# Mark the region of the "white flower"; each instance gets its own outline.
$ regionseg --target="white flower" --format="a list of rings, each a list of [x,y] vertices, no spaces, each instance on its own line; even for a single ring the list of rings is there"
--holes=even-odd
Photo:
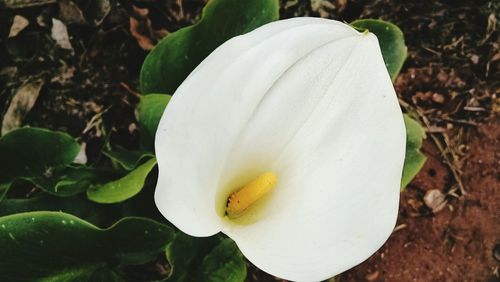
[[[159,177],[155,197],[158,208],[167,219],[185,233],[195,236],[209,236],[222,232],[234,240],[244,255],[259,268],[273,275],[289,280],[314,281],[329,278],[360,263],[380,248],[392,232],[397,217],[401,175],[405,152],[405,129],[397,98],[383,60],[376,36],[369,33],[359,33],[351,27],[337,21],[313,18],[296,18],[268,24],[250,33],[233,38],[218,48],[197,67],[176,91],[161,120],[156,137],[156,151],[159,168]]]

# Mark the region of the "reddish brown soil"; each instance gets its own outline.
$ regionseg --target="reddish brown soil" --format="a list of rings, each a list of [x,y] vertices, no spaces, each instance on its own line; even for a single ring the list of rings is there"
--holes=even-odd
[[[498,122],[491,122],[480,126],[469,142],[469,158],[463,168],[463,180],[467,194],[458,198],[447,196],[448,204],[443,210],[434,214],[424,206],[422,197],[430,189],[438,189],[446,194],[450,174],[446,166],[441,163],[439,151],[429,141],[424,144],[424,152],[429,158],[424,168],[409,188],[402,194],[400,212],[397,225],[403,228],[395,231],[383,248],[362,264],[339,277],[336,281],[483,281],[498,279],[498,262],[494,257],[493,250],[499,242],[500,226],[500,201],[498,171],[499,163],[500,127]]]

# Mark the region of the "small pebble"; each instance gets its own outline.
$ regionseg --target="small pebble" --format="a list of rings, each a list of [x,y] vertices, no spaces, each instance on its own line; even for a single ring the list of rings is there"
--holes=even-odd
[[[473,54],[470,58],[473,63],[474,64],[478,64],[479,62],[479,56],[474,54],[474,56]]]
[[[431,209],[433,213],[436,213],[443,209],[446,205],[446,200],[445,196],[440,190],[436,189],[432,189],[432,190],[427,191],[423,199],[426,206]]]
[[[438,93],[433,93],[432,96],[432,100],[436,103],[443,104],[445,102],[445,98],[442,94]]]
[[[370,273],[365,276],[365,279],[368,281],[373,281],[377,280],[379,276],[379,272],[377,271]]]

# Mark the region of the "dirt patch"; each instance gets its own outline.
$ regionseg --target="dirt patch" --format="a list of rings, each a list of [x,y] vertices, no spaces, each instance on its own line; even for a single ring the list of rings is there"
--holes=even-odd
[[[500,203],[498,171],[499,163],[500,127],[498,123],[493,122],[481,126],[468,143],[470,158],[465,162],[463,180],[467,195],[458,198],[448,195],[446,208],[434,214],[423,204],[423,196],[428,189],[438,189],[446,194],[449,186],[449,173],[447,168],[439,162],[440,158],[439,152],[427,141],[423,150],[429,159],[424,168],[409,188],[402,194],[400,212],[397,225],[400,229],[395,231],[383,248],[368,260],[354,269],[340,276],[336,281],[493,281],[498,278],[498,262],[494,257],[493,251],[499,239],[500,229]]]

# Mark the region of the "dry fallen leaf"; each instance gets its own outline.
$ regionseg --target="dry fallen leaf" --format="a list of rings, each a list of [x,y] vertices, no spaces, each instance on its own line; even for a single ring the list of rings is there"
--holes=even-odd
[[[60,0],[59,2],[58,0],[59,10],[59,18],[64,22],[67,24],[73,23],[78,24],[85,24],[86,20],[83,13],[79,7],[79,6],[74,3],[73,1],[67,0]]]
[[[155,46],[157,42],[167,34],[167,30],[153,30],[150,19],[147,17],[148,13],[148,9],[141,9],[133,6],[133,16],[130,16],[130,30],[131,34],[137,41],[140,47],[145,50],[151,50]]]
[[[75,67],[70,66],[66,64],[64,64],[64,65],[60,67],[58,73],[53,76],[50,81],[52,83],[57,83],[60,85],[66,85],[70,83],[72,83],[71,82],[76,70]]]
[[[340,12],[344,10],[346,6],[347,2],[346,0],[339,0],[335,1],[327,0],[311,0],[311,9],[313,12],[317,12],[322,18],[329,18],[332,10],[337,10]]]
[[[99,0],[81,1],[62,0],[58,1],[59,9],[59,14],[58,18],[67,24],[76,23],[74,24],[96,26],[100,25],[111,11],[111,4],[110,0]]]
[[[39,95],[39,93],[44,83],[43,79],[38,79],[33,81],[28,82],[19,87],[16,92],[10,103],[8,108],[3,118],[1,132],[2,136],[3,135],[21,126],[24,119],[34,105]]]
[[[18,71],[18,70],[17,66],[7,66],[1,69],[0,70],[0,77],[3,76],[4,76],[8,79],[13,79],[17,73]]]
[[[62,48],[65,49],[69,50],[73,50],[69,37],[66,25],[59,20],[54,18],[53,17],[52,22],[51,37],[55,40],[57,45]]]
[[[24,29],[29,25],[29,21],[24,17],[19,15],[16,15],[13,20],[13,22],[9,33],[8,38],[11,38],[16,36]]]
[[[24,8],[29,7],[38,6],[55,3],[58,1],[56,0],[6,0],[4,1],[3,1],[6,8],[16,9],[17,8]]]
[[[97,26],[101,24],[110,12],[111,10],[111,1],[109,0],[93,0],[86,6],[84,11],[87,21],[95,26]]]
[[[154,45],[154,43],[151,38],[142,34],[141,34],[139,21],[134,18],[135,17],[130,17],[130,30],[132,35],[137,41],[137,42],[141,48],[145,50],[149,50],[153,49]]]

